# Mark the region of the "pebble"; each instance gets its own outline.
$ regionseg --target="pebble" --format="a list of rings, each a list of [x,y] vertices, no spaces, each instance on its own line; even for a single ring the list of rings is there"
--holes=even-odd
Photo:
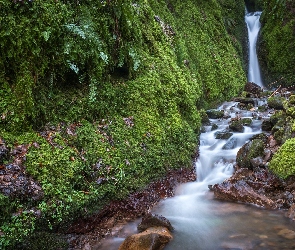
[[[295,239],[295,231],[291,230],[290,230],[286,228],[287,229],[283,229],[278,232],[278,235],[282,236],[283,238],[291,240]]]

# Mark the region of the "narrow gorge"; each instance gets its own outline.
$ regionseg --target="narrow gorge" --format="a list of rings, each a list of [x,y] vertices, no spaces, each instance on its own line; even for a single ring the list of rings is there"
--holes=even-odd
[[[294,174],[295,124],[294,66],[295,62],[295,2],[290,0],[148,0],[95,0],[79,1],[3,0],[0,4],[0,232],[0,249],[8,250],[27,249],[66,250],[117,249],[127,236],[135,233],[139,218],[150,218],[150,213],[162,215],[172,223],[166,238],[175,238],[165,247],[169,249],[202,249],[206,250],[235,249],[292,249],[294,236],[295,198]]]

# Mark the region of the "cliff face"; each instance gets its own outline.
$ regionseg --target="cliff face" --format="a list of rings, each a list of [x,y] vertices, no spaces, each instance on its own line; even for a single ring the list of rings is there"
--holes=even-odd
[[[63,1],[7,1],[0,7],[0,86],[0,116],[0,141],[5,153],[0,156],[1,170],[7,178],[12,174],[10,164],[19,164],[14,176],[24,176],[38,187],[36,199],[25,193],[24,197],[12,189],[8,192],[0,194],[1,228],[0,246],[15,244],[40,226],[45,230],[59,225],[75,216],[95,211],[111,199],[123,198],[130,192],[141,188],[152,180],[161,177],[170,169],[190,166],[193,154],[197,146],[197,137],[200,127],[200,110],[232,97],[241,91],[246,80],[243,68],[241,42],[244,36],[244,2],[235,0],[185,1],[169,0],[163,1],[90,1],[73,2]]]
[[[262,26],[260,49],[259,53],[263,74],[266,81],[272,87],[276,87],[280,85],[287,87],[293,85],[295,81],[294,64],[295,66],[295,21],[294,17],[295,11],[295,5],[294,1],[285,0],[281,1],[267,0],[263,0],[263,14],[261,18]]]

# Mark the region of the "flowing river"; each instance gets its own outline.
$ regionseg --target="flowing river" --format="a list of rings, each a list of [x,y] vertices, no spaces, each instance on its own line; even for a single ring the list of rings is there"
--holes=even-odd
[[[205,126],[205,132],[200,135],[200,156],[195,165],[198,178],[196,182],[183,184],[179,186],[174,197],[161,201],[151,212],[166,217],[174,227],[173,235],[174,239],[164,248],[168,250],[223,250],[227,249],[236,250],[286,250],[295,249],[295,242],[289,234],[290,230],[295,231],[295,224],[284,216],[284,211],[267,210],[251,205],[221,201],[215,199],[207,186],[221,182],[232,175],[238,149],[254,135],[261,132],[261,120],[253,119],[252,125],[245,128],[244,133],[234,133],[228,140],[215,139],[215,132],[227,129],[229,120],[237,116],[252,118],[252,112],[238,109],[238,102],[227,102],[218,107],[229,114],[229,119],[211,120],[212,124],[219,125],[217,130],[211,131],[212,126]],[[246,13],[245,19],[249,34],[249,70],[248,81],[254,82],[263,87],[256,51],[256,42],[260,27],[259,19],[262,12]],[[136,221],[127,225],[119,232],[118,237],[103,241],[96,249],[117,250],[126,236],[137,233],[137,225],[140,221]],[[258,100],[258,104],[262,104],[263,100]]]

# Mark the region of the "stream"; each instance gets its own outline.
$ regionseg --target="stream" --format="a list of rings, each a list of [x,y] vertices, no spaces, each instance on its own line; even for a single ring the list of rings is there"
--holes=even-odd
[[[167,218],[175,228],[173,235],[174,239],[164,248],[168,250],[220,250],[224,249],[239,250],[244,250],[248,249],[259,250],[285,249],[286,250],[295,249],[295,244],[294,240],[288,237],[288,230],[295,230],[295,224],[284,216],[284,211],[272,210],[263,209],[252,205],[214,200],[213,193],[209,191],[208,186],[221,182],[232,175],[237,152],[242,145],[254,135],[260,133],[262,120],[254,119],[251,126],[246,126],[243,133],[236,132],[227,140],[219,139],[215,139],[216,132],[225,130],[228,125],[228,121],[238,115],[242,118],[252,118],[252,112],[238,109],[238,103],[234,102],[225,102],[218,109],[225,110],[231,116],[227,119],[211,119],[211,123],[219,126],[217,130],[211,131],[212,126],[205,126],[206,131],[200,135],[200,156],[198,160],[195,164],[198,180],[194,182],[183,184],[177,188],[175,196],[162,201],[152,209],[152,213],[161,215]],[[122,243],[126,236],[137,233],[137,226],[140,220],[127,224],[119,233],[117,237],[104,241],[97,249],[117,250],[120,244]],[[260,105],[264,103],[262,99],[261,101]]]
[[[205,126],[205,132],[200,135],[200,155],[195,165],[198,181],[180,185],[177,189],[175,196],[162,201],[153,208],[151,212],[166,217],[174,227],[173,240],[166,245],[165,250],[222,250],[226,249],[237,250],[283,250],[295,249],[295,242],[289,234],[290,230],[295,231],[295,224],[284,216],[285,211],[269,210],[247,204],[227,202],[214,199],[213,194],[208,187],[229,178],[233,173],[237,151],[253,136],[261,132],[261,124],[264,117],[268,116],[268,112],[259,114],[263,119],[257,119],[252,116],[254,112],[258,113],[257,106],[255,111],[239,110],[237,102],[225,102],[217,109],[224,110],[229,115],[229,119],[211,119],[211,124],[219,125],[217,130],[211,131],[212,126]],[[245,20],[247,24],[249,35],[249,72],[248,81],[254,82],[263,88],[256,51],[256,43],[260,27],[259,19],[262,12],[246,13]],[[128,235],[136,234],[139,220],[128,224],[119,232],[117,237],[104,240],[96,249],[116,250]],[[228,139],[215,139],[216,131],[224,131],[228,126],[229,120],[237,116],[243,118],[253,118],[251,126],[246,126],[243,133],[236,132]],[[262,105],[266,100],[257,100],[258,105]]]

